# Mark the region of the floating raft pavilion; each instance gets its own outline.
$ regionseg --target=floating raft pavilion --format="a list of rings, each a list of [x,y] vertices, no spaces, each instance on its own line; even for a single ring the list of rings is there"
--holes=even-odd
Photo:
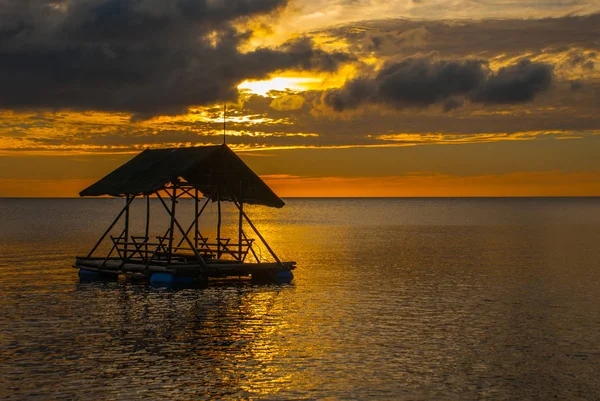
[[[82,197],[112,196],[125,198],[125,205],[86,257],[77,257],[74,267],[79,269],[80,278],[91,278],[124,275],[147,279],[152,283],[181,284],[205,284],[209,278],[250,277],[254,279],[287,282],[292,281],[295,262],[281,261],[244,211],[244,204],[281,208],[285,204],[226,144],[213,146],[146,150],[80,193]],[[151,212],[150,197],[158,199],[169,223],[159,231],[164,235],[150,236]],[[222,201],[235,205],[237,233],[226,238],[222,234]],[[205,237],[201,232],[200,223],[210,202],[217,204],[216,233],[214,238]],[[133,233],[131,206],[135,199],[145,201],[145,232]],[[194,208],[192,221],[182,221],[177,212],[179,200],[190,198]],[[101,248],[111,250],[99,255]]]

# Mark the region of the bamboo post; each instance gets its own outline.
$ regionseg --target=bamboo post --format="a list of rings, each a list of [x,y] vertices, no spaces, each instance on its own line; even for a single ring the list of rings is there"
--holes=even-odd
[[[243,198],[242,189],[243,191],[242,183],[240,183],[240,206],[239,210],[240,210],[239,216],[238,227],[238,256],[240,261],[242,261],[242,243],[243,215],[242,216],[243,209]]]
[[[177,198],[176,194],[178,182],[176,179],[173,183],[173,187],[171,213],[170,233],[169,238],[168,247],[167,264],[170,264],[171,258],[173,252],[174,228],[176,209]]]
[[[129,209],[130,204],[129,201],[130,195],[126,195],[126,206],[125,217],[124,238],[124,248],[123,253],[124,259],[127,259],[128,249],[129,226],[130,208]]]
[[[193,223],[195,228],[194,241],[195,248],[198,248],[198,236],[199,232],[198,225],[198,206],[199,202],[198,195],[198,189],[195,189],[194,198],[194,202],[195,206],[194,213],[195,218]]]
[[[221,211],[220,190],[220,186],[221,185],[217,184],[217,207],[218,211],[217,230],[217,259],[220,259],[221,255],[221,250],[220,252],[221,244]]]
[[[283,265],[279,259],[274,252],[260,233],[242,209],[238,203],[234,199],[234,203],[254,231],[265,246],[270,253],[271,255],[276,261],[279,265]]]
[[[212,194],[206,199],[206,200],[202,207],[196,215],[195,219],[185,232],[185,235],[188,235],[190,231],[194,226],[196,221],[196,227],[198,231],[198,234],[200,234],[197,222],[198,219],[205,209],[210,200],[211,200]],[[183,243],[184,239],[182,238],[179,242],[177,246],[178,247]],[[196,246],[197,248],[197,243]]]
[[[145,237],[145,257],[147,260],[148,256],[148,249],[149,235],[150,215],[150,199],[148,194],[145,195],[146,199],[146,216]]]
[[[135,197],[134,195],[133,197],[129,199],[127,204],[125,206],[117,216],[108,228],[103,234],[92,249],[88,254],[87,257],[89,258],[95,251],[102,242],[108,233],[109,233],[119,220]]]
[[[200,263],[204,268],[208,268],[208,266],[195,247],[193,247],[191,241],[187,235],[185,234],[183,229],[170,210],[167,205],[158,192],[157,193],[158,199],[160,200],[163,206],[167,212],[171,216],[172,220],[177,227],[180,232],[184,237],[185,240],[193,251],[195,255]],[[172,232],[170,235],[173,236]]]

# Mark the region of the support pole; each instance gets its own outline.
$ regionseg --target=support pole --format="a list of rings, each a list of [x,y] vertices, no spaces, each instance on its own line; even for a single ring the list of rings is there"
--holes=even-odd
[[[243,220],[243,197],[242,190],[243,188],[241,182],[240,184],[240,201],[238,229],[238,256],[241,263],[242,259],[242,240]]]
[[[274,252],[260,233],[245,213],[240,206],[237,201],[234,200],[234,203],[239,210],[240,212],[260,239],[277,263],[282,266],[281,262]]]
[[[176,203],[177,201],[176,192],[178,180],[173,181],[173,192],[171,196],[171,213],[170,232],[169,236],[168,247],[167,264],[170,264],[171,258],[173,251],[174,227],[175,221]]]
[[[197,222],[198,219],[205,209],[211,199],[212,195],[208,196],[205,202],[202,207],[196,215],[195,220],[188,228],[185,232],[186,237],[194,226],[195,224],[199,236],[200,234]],[[183,243],[184,239],[182,238],[179,242],[177,246],[178,247]],[[195,247],[198,247],[197,243]]]
[[[198,248],[198,238],[199,234],[198,223],[198,207],[199,201],[198,197],[199,193],[198,189],[195,189],[194,198],[194,202],[195,206],[194,213],[195,218],[193,223],[195,228],[194,241],[195,248]]]
[[[220,252],[221,244],[221,211],[220,190],[220,186],[221,185],[217,184],[217,207],[218,211],[217,230],[217,259],[220,259],[221,255],[221,250]]]
[[[175,218],[171,211],[167,205],[158,192],[157,193],[158,199],[160,200],[163,206],[167,212],[171,216],[172,220],[177,227],[180,232],[184,237],[185,240],[190,247],[194,252],[195,255],[200,263],[204,268],[208,269],[208,266],[197,250],[192,244],[191,241],[179,223]],[[172,232],[171,235],[172,237]]]
[[[146,260],[148,257],[148,247],[149,237],[150,215],[150,199],[148,193],[146,196],[145,194],[146,202],[146,218],[145,233],[144,238],[145,244],[144,249],[145,247],[145,255],[144,253]]]
[[[123,208],[108,228],[97,242],[90,252],[88,253],[87,257],[91,257],[91,256],[102,242],[106,236],[112,229],[114,227],[121,217],[125,212],[128,207],[135,198],[135,196],[134,196],[129,199],[127,204]]]
[[[124,259],[127,259],[128,249],[129,227],[130,207],[129,209],[130,204],[129,201],[130,195],[126,195],[126,206],[125,217],[124,238],[124,246],[123,255]]]

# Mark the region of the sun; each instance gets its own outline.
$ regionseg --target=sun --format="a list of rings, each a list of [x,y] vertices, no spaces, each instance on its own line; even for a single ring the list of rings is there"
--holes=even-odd
[[[254,81],[246,80],[236,87],[240,90],[244,90],[257,95],[266,96],[271,91],[284,91],[288,90],[295,91],[305,91],[310,89],[313,85],[321,83],[322,79],[318,78],[304,77],[277,77],[267,80],[258,80]]]

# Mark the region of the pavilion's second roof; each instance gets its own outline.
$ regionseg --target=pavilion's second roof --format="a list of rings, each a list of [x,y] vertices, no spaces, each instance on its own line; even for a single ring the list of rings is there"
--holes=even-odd
[[[281,208],[285,203],[226,145],[145,150],[94,184],[80,192],[80,196],[100,196],[105,195],[116,196],[152,194],[181,177],[189,184],[201,191],[204,196],[209,196],[214,200],[240,200],[246,203],[257,204]]]

